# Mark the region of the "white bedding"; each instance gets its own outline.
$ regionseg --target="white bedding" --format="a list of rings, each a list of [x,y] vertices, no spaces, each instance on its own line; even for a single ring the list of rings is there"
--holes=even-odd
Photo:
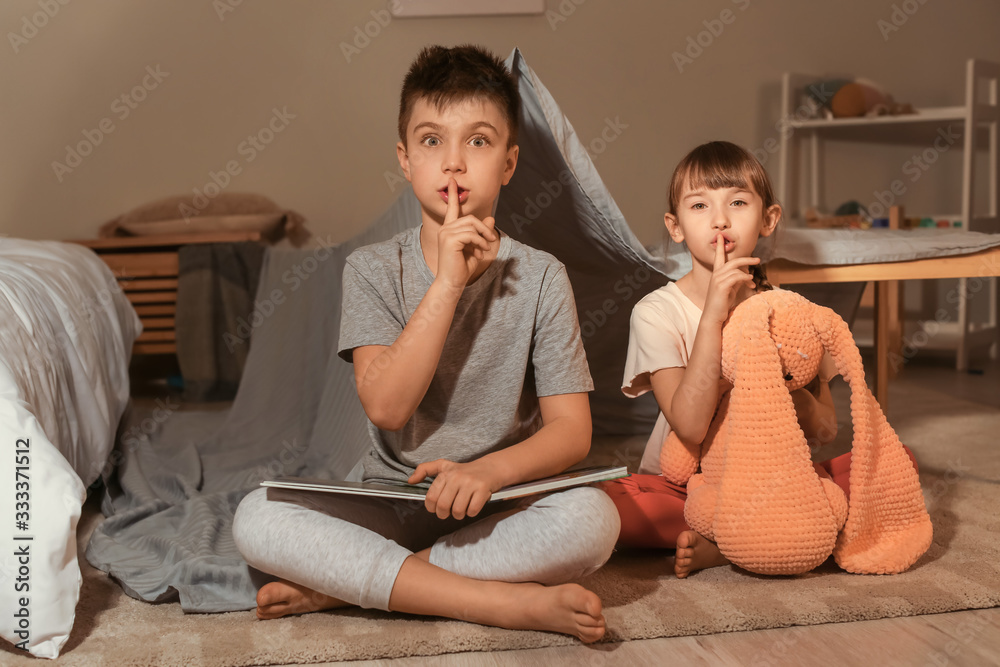
[[[55,658],[71,631],[81,578],[76,556],[75,530],[86,488],[99,476],[113,446],[116,429],[129,395],[128,366],[133,341],[142,329],[138,318],[107,266],[90,250],[74,244],[0,239],[0,551],[0,636],[40,657]]]

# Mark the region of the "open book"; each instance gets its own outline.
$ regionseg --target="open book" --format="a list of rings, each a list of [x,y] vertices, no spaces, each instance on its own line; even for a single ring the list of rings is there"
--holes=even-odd
[[[278,479],[261,482],[261,486],[309,491],[316,491],[422,501],[429,487],[403,484],[383,484],[367,482],[351,482],[302,477],[283,477]],[[516,498],[550,491],[628,476],[627,467],[594,467],[567,472],[563,474],[505,488],[492,494],[490,501],[495,501]]]

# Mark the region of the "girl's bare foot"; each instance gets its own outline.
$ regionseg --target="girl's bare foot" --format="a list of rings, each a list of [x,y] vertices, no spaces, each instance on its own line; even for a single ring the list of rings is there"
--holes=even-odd
[[[685,578],[691,573],[699,570],[729,564],[730,562],[720,551],[716,543],[709,540],[693,530],[683,531],[678,537],[675,558],[675,575],[679,578]]]
[[[327,609],[348,606],[347,603],[295,583],[284,580],[268,583],[259,590],[257,596],[257,616],[261,619],[272,619],[290,615],[300,614]]]
[[[534,583],[512,584],[498,583],[494,608],[481,610],[485,614],[479,619],[468,619],[512,629],[531,629],[557,632],[577,637],[585,643],[593,642],[603,637],[606,627],[601,601],[597,595],[577,584],[567,584],[556,586],[545,586]]]

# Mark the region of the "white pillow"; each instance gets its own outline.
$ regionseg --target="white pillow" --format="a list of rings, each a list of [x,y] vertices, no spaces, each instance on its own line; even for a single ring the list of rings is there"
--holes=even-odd
[[[18,388],[5,364],[0,360],[0,513],[0,627],[0,636],[37,657],[56,658],[68,638],[73,625],[81,582],[76,547],[76,530],[86,489],[67,461],[47,438],[38,422],[20,398]],[[19,520],[25,521],[23,530],[18,527]]]

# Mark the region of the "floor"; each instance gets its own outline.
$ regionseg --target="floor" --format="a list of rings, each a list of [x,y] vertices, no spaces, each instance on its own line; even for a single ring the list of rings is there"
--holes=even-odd
[[[474,667],[486,666],[509,667],[533,665],[580,667],[596,667],[602,665],[662,665],[668,656],[671,663],[683,665],[764,666],[821,664],[825,667],[864,665],[973,666],[1000,664],[1000,608],[919,616],[755,631],[644,640],[623,643],[484,653],[460,653],[429,657],[324,664],[348,664],[358,667]],[[906,383],[931,384],[944,392],[1000,411],[1000,362],[983,357],[973,361],[969,373],[956,373],[951,357],[925,354],[913,358],[890,384],[890,402],[888,412],[890,420],[906,419],[907,405],[892,402],[892,388]],[[848,397],[835,387],[835,396],[840,404]],[[163,385],[148,388],[152,394],[162,396]]]
[[[667,664],[748,667],[819,665],[827,667],[870,665],[959,666],[1000,665],[1000,608],[921,616],[733,633],[656,639],[604,645],[567,647],[488,653],[461,653],[429,657],[327,664],[349,664],[353,667],[514,667],[543,665],[547,667],[596,667],[606,665],[658,666]]]

